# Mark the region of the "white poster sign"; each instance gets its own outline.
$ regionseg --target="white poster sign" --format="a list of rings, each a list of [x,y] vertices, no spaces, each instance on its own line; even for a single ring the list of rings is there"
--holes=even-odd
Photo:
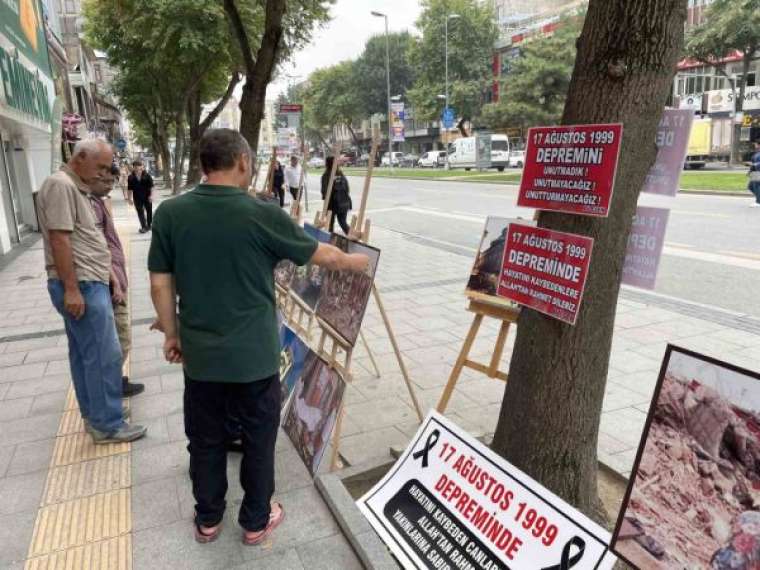
[[[724,89],[722,90],[708,91],[706,94],[708,98],[708,103],[707,110],[709,114],[715,113],[734,112],[734,92],[730,89]],[[741,109],[745,111],[760,110],[760,86],[750,86],[745,89],[744,102]]]
[[[460,568],[473,568],[485,570],[574,570],[611,569],[617,559],[609,552],[610,533],[573,508],[435,411],[431,411],[404,453],[382,480],[358,501],[358,507],[385,543],[405,568],[445,570]]]

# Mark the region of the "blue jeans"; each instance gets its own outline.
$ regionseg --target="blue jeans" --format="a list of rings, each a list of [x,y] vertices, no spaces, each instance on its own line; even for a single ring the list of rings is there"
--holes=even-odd
[[[48,283],[48,289],[53,305],[63,318],[69,346],[69,359],[72,379],[81,414],[97,430],[110,434],[119,429],[123,424],[121,399],[122,395],[122,355],[117,335],[109,287],[101,282],[80,282],[79,287],[85,303],[85,314],[77,321],[64,309],[64,288],[61,280],[51,279]]]
[[[748,185],[749,190],[754,194],[757,203],[760,203],[760,181],[750,181]]]

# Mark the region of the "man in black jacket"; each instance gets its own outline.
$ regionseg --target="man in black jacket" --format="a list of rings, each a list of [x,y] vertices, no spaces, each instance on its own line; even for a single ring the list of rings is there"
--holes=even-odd
[[[149,173],[145,172],[141,161],[133,161],[133,170],[128,179],[128,199],[131,205],[133,203],[136,209],[141,227],[139,233],[145,233],[151,229],[152,223],[152,190],[154,183],[152,178]]]

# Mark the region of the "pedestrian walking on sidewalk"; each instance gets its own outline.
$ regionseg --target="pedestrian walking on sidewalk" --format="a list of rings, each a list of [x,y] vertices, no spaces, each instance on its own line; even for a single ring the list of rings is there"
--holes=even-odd
[[[133,161],[133,171],[128,178],[128,196],[130,204],[134,204],[140,224],[140,233],[146,233],[151,229],[153,213],[152,192],[154,182],[150,174],[144,170],[143,162],[139,161]]]
[[[755,201],[751,205],[751,207],[760,207],[760,140],[755,143],[755,151],[752,156],[748,176],[749,177],[748,188],[755,197]]]
[[[44,244],[49,293],[54,306],[63,318],[69,346],[69,359],[72,379],[81,414],[86,428],[96,443],[129,442],[146,435],[146,428],[124,422],[122,403],[122,355],[117,335],[109,287],[111,279],[111,257],[105,237],[97,225],[90,187],[104,178],[110,178],[113,152],[109,144],[102,140],[88,139],[76,144],[70,162],[45,180],[37,196],[38,216]]]
[[[112,211],[112,207],[109,195],[113,188],[113,184],[119,181],[120,172],[118,167],[112,167],[112,178],[104,179],[91,185],[92,193],[91,198],[97,225],[104,235],[111,255],[111,293],[116,329],[122,353],[122,362],[126,364],[131,348],[131,333],[130,312],[127,293],[128,283],[126,260],[121,242],[115,227]],[[144,391],[144,384],[130,383],[128,376],[122,376],[122,391],[124,397],[131,397]]]
[[[279,376],[280,349],[274,289],[274,267],[286,258],[301,266],[309,261],[333,269],[365,271],[369,261],[364,255],[350,255],[310,237],[278,206],[250,197],[246,191],[252,179],[251,149],[237,130],[212,129],[200,141],[200,162],[207,181],[189,192],[165,202],[157,209],[148,261],[153,302],[165,337],[164,352],[167,361],[183,364],[185,377],[184,412],[195,507],[195,537],[198,542],[211,542],[219,536],[226,503],[227,478],[226,469],[228,431],[225,424],[231,415],[240,424],[243,450],[240,480],[245,493],[238,517],[245,545],[261,544],[284,519],[283,505],[271,502],[274,492],[274,450],[280,419],[281,395]]]
[[[275,195],[279,198],[279,204],[281,208],[284,207],[284,189],[285,177],[284,170],[282,165],[278,160],[275,164],[275,169],[273,175],[273,187]]]
[[[329,226],[329,231],[333,233],[336,217],[344,234],[348,235],[350,230],[347,220],[348,213],[352,208],[349,185],[339,166],[338,167],[333,184],[333,188],[330,197],[329,208],[331,215]],[[329,156],[325,162],[325,170],[321,178],[321,193],[323,200],[326,198],[333,164],[335,157]]]
[[[297,156],[293,155],[290,159],[290,164],[285,169],[285,180],[291,195],[294,201],[298,201],[299,197],[299,192],[301,184],[302,169],[299,164],[299,160]]]

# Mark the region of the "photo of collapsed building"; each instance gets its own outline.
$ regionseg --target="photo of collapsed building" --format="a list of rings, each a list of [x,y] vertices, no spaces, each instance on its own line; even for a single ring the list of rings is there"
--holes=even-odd
[[[510,219],[495,217],[488,217],[481,239],[480,246],[466,288],[468,294],[491,296],[496,296],[499,276],[503,261],[504,250],[506,239],[506,233],[510,222],[515,221]]]
[[[325,276],[315,314],[350,344],[354,345],[358,337],[361,325],[371,292],[373,282],[379,259],[380,251],[375,248],[350,240],[344,237],[333,234],[331,243],[348,253],[361,253],[367,255],[370,260],[368,270],[364,273],[356,273],[345,271],[328,271]]]
[[[613,551],[641,570],[659,569],[680,569],[747,570],[760,568],[760,375],[675,347],[668,347],[653,405],[613,540]]]
[[[278,263],[274,271],[274,276],[276,285],[284,289],[288,288],[294,275],[296,268],[295,264],[289,260],[283,260]]]
[[[315,264],[307,263],[306,265],[294,268],[294,272],[290,285],[291,291],[308,306],[311,310],[315,310],[320,294],[325,275],[328,271]],[[330,239],[330,234],[309,224],[304,224],[304,231],[322,243],[329,243]]]

